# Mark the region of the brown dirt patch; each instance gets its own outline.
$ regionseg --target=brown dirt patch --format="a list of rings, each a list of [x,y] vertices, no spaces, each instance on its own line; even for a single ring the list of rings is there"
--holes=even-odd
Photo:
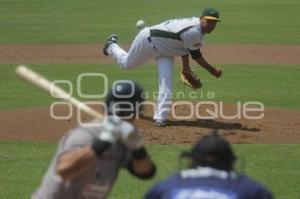
[[[135,122],[139,128],[144,133],[145,139],[147,144],[181,144],[192,143],[198,138],[214,129],[219,129],[222,134],[233,143],[278,143],[282,144],[287,143],[300,143],[300,111],[285,110],[279,109],[266,109],[264,118],[258,121],[242,119],[238,120],[198,120],[194,119],[182,121],[178,121],[171,119],[170,126],[164,128],[154,127],[152,123],[152,109],[146,106],[145,116]],[[59,139],[67,130],[77,126],[76,119],[74,116],[69,120],[57,120],[51,119],[48,107],[41,107],[37,108],[30,108],[4,111],[0,111],[0,118],[1,122],[0,131],[0,140],[55,141]],[[226,115],[230,115],[236,113],[236,105],[225,105]],[[187,115],[190,111],[185,107],[180,107],[176,112],[181,115]],[[56,114],[62,115],[66,114],[66,109],[60,107],[55,110]],[[84,116],[83,121],[89,120]]]
[[[136,121],[136,123],[145,136],[146,143],[150,144],[157,143],[161,144],[180,143],[190,143],[195,141],[199,137],[207,133],[212,129],[218,128],[222,134],[234,143],[300,143],[300,111],[296,111],[280,109],[266,109],[264,118],[257,121],[252,121],[244,119],[227,121],[221,120],[200,120],[194,119],[182,121],[176,121],[171,118],[170,126],[163,128],[154,127],[152,123],[152,110],[148,108],[143,118]],[[21,64],[40,63],[44,64],[48,63],[93,64],[108,64],[113,63],[112,58],[102,56],[101,52],[102,46],[97,44],[35,44],[31,45],[0,45],[0,64],[6,63]],[[73,128],[77,125],[74,116],[69,120],[57,120],[51,119],[48,107],[33,108],[0,111],[0,140],[6,140],[55,141],[61,137],[67,130]],[[210,62],[216,64],[300,64],[300,45],[208,45],[203,48],[203,52]],[[235,113],[236,110],[234,105],[226,105],[225,108],[228,114]],[[180,114],[188,114],[188,110],[184,107],[179,109]],[[64,114],[66,110],[62,107],[57,109],[57,113]],[[89,119],[83,117],[83,122]],[[123,45],[128,49],[129,45]]]
[[[97,64],[108,64],[113,63],[111,58],[102,55],[102,45],[94,44],[33,44],[31,45],[0,45],[0,63],[28,64],[35,63],[60,63]],[[210,62],[216,64],[300,64],[300,45],[257,45],[253,44],[249,45],[219,45],[215,44],[213,45],[208,45],[203,48],[203,53]],[[128,50],[129,45],[122,45]]]

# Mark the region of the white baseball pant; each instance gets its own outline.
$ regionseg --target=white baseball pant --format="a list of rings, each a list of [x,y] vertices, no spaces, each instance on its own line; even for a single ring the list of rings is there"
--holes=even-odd
[[[146,63],[155,58],[159,72],[159,89],[156,108],[154,115],[154,121],[158,119],[163,120],[167,119],[167,117],[171,110],[172,96],[172,78],[173,72],[174,58],[170,57],[160,56],[152,44],[147,40],[150,35],[150,28],[145,28],[138,33],[131,46],[128,53],[124,50],[117,44],[113,44],[109,47],[108,52],[119,65],[123,69],[131,69],[137,67]]]

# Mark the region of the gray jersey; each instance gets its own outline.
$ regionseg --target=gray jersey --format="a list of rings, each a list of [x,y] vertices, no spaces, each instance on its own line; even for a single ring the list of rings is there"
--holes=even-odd
[[[68,132],[60,141],[58,149],[46,174],[43,179],[42,183],[36,192],[32,195],[32,199],[99,199],[106,198],[111,189],[121,167],[125,167],[129,161],[130,157],[130,152],[125,146],[120,143],[104,152],[101,156],[97,158],[96,163],[92,165],[87,169],[78,177],[72,180],[64,182],[62,178],[57,174],[56,169],[58,158],[63,154],[67,152],[84,146],[92,143],[98,137],[99,133],[103,130],[103,126],[95,125],[97,126],[79,127]]]
[[[172,19],[164,22],[160,24],[150,27],[150,34],[153,44],[161,55],[170,57],[186,55],[189,54],[189,50],[194,50],[198,49],[202,46],[203,40],[204,35],[202,34],[201,29],[200,21],[198,17],[193,17],[189,18],[177,19]]]

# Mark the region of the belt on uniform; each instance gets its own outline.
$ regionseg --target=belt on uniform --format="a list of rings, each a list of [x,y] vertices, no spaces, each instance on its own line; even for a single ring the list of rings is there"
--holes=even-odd
[[[153,43],[152,42],[151,36],[150,35],[147,39],[153,49],[157,50],[157,49]]]

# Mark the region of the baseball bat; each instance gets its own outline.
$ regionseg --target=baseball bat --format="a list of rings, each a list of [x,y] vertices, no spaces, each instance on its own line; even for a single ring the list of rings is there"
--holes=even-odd
[[[74,97],[73,97],[61,88],[50,81],[41,75],[34,71],[23,65],[21,65],[16,68],[16,74],[23,79],[39,88],[44,91],[45,91],[52,96],[56,96],[70,103],[77,108],[94,117],[103,120],[104,116],[95,110],[80,101]]]

